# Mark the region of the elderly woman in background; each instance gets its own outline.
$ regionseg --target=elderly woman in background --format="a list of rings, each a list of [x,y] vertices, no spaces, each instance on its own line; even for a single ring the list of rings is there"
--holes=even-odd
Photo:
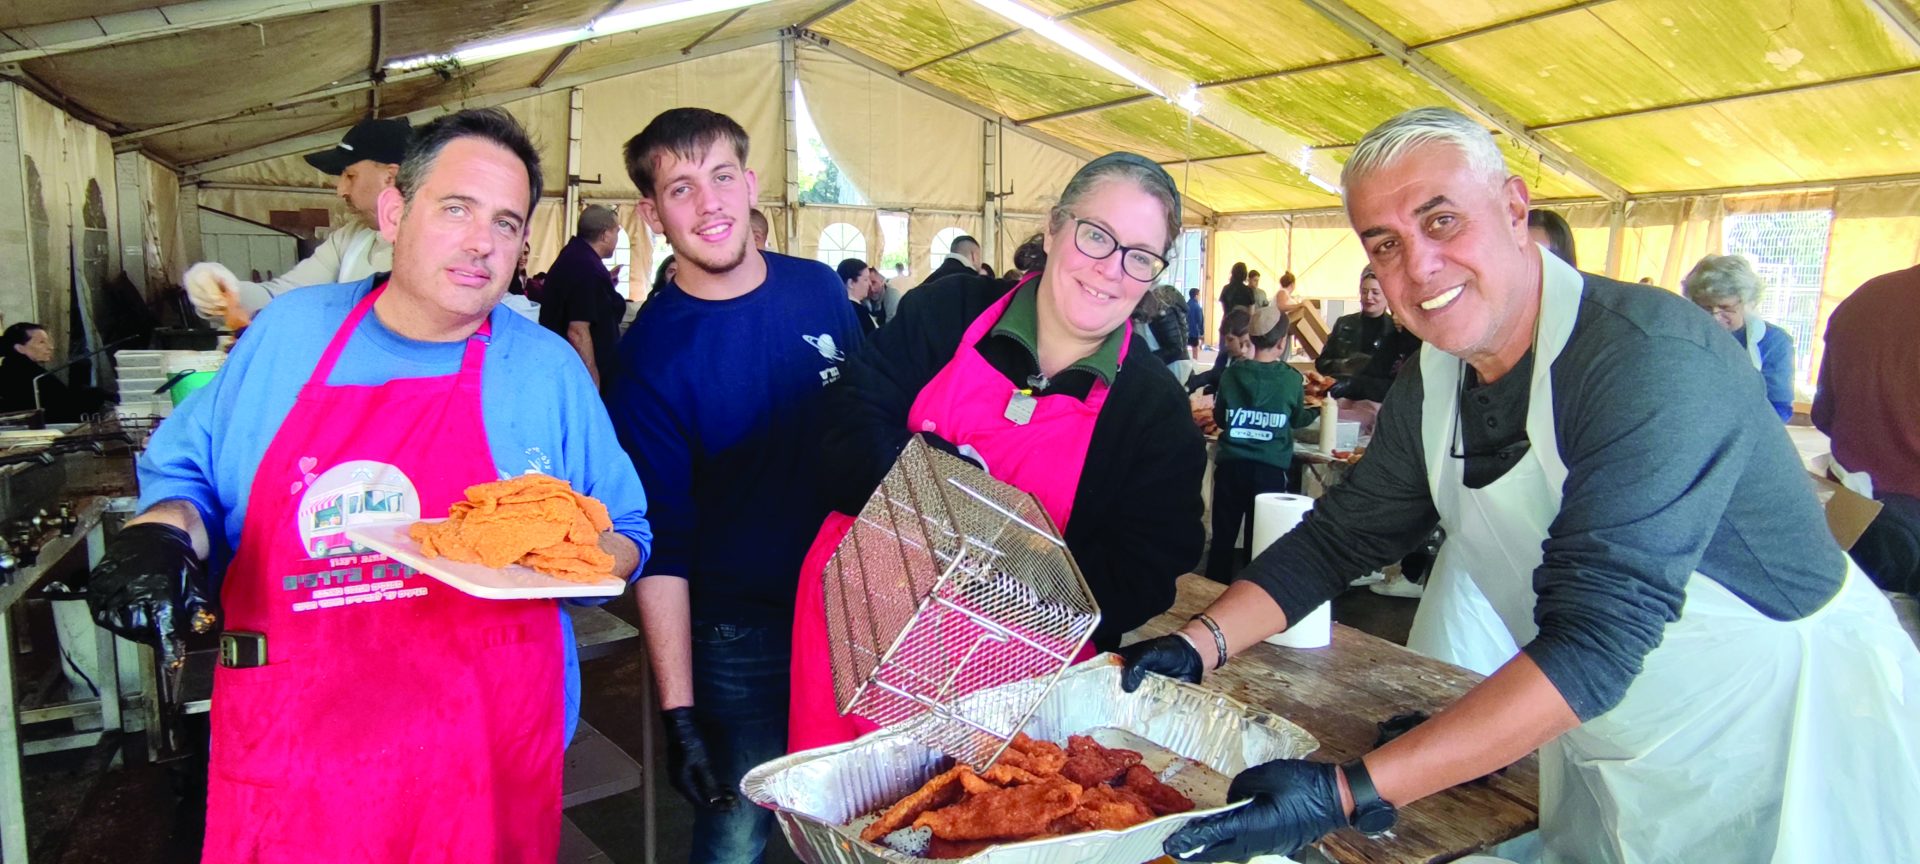
[[[1760,371],[1765,381],[1767,398],[1783,422],[1791,419],[1793,412],[1794,345],[1791,335],[1781,328],[1763,321],[1756,308],[1764,290],[1758,276],[1745,257],[1734,255],[1708,255],[1700,260],[1683,280],[1683,294],[1707,312],[1746,349],[1754,368]]]
[[[1179,225],[1179,192],[1160,165],[1133,153],[1112,153],[1087,163],[1067,184],[1048,220],[1045,269],[1014,286],[983,277],[954,276],[915,291],[902,301],[898,316],[845,365],[843,380],[826,394],[827,428],[818,462],[827,501],[834,508],[803,564],[795,612],[789,744],[794,751],[844,741],[874,727],[863,719],[839,715],[830,665],[823,576],[825,566],[871,494],[915,433],[942,450],[967,458],[995,478],[1033,494],[1056,524],[1102,611],[1090,647],[1111,651],[1123,634],[1173,605],[1176,578],[1197,564],[1203,544],[1200,487],[1206,452],[1181,388],[1152,354],[1129,318],[1163,271]]]

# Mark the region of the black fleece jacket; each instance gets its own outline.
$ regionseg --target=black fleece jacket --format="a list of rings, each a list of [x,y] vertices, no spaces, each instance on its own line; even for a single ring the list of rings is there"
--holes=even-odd
[[[1117,647],[1120,636],[1173,605],[1176,578],[1196,565],[1203,547],[1201,481],[1205,463],[1204,444],[1181,388],[1136,334],[1112,384],[1088,446],[1065,541],[1100,605],[1102,618],[1092,640],[1101,651]],[[911,437],[906,415],[918,394],[959,350],[979,350],[960,343],[967,327],[1009,289],[1005,282],[964,275],[911,291],[903,297],[896,317],[872,336],[864,349],[844,366],[842,380],[827,391],[821,468],[829,505],[844,513],[857,513]],[[981,353],[1014,383],[1039,370],[1006,368],[1021,354],[997,350]],[[1078,398],[1064,393],[1051,398]]]

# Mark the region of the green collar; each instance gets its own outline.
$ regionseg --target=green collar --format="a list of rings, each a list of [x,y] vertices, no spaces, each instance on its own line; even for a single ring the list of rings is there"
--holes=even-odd
[[[1034,359],[1037,368],[1039,362],[1037,348],[1038,335],[1037,286],[1040,279],[1034,279],[1019,288],[1005,311],[988,335],[1007,337],[1020,344]],[[1121,327],[1112,332],[1092,354],[1077,361],[1067,368],[1087,371],[1110,387],[1119,369],[1121,345],[1127,334],[1126,327]]]

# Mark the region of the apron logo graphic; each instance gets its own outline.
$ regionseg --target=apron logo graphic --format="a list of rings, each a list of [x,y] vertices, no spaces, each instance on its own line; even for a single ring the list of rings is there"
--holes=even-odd
[[[411,480],[395,466],[380,462],[360,460],[335,465],[316,477],[309,471],[306,476],[310,479],[297,512],[302,547],[313,560],[369,552],[347,538],[346,532],[349,527],[386,522],[419,520],[420,514],[419,496]],[[302,468],[312,460],[302,459]]]

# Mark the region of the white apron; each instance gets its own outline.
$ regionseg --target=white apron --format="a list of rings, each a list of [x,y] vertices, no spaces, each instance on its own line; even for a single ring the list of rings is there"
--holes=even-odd
[[[1774,622],[1704,574],[1691,575],[1681,618],[1670,625],[1617,706],[1541,748],[1541,832],[1548,862],[1883,862],[1920,860],[1920,821],[1904,816],[1920,797],[1920,654],[1898,626],[1890,606],[1849,560],[1843,588],[1825,607],[1800,621]],[[1420,612],[1434,599],[1465,619],[1425,622],[1450,644],[1508,658],[1537,635],[1532,584],[1567,473],[1554,434],[1551,368],[1572,330],[1583,286],[1577,272],[1543,252],[1544,283],[1526,428],[1532,444],[1522,463],[1482,490],[1464,487],[1462,460],[1452,458],[1461,362],[1429,346],[1423,350],[1423,436],[1434,500],[1448,534],[1442,555],[1472,568],[1435,566],[1435,576],[1450,579],[1450,591],[1430,584]]]
[[[1766,332],[1766,324],[1763,319],[1749,310],[1745,317],[1744,334],[1745,348],[1754,369],[1763,371],[1763,364],[1760,349],[1760,343]]]

